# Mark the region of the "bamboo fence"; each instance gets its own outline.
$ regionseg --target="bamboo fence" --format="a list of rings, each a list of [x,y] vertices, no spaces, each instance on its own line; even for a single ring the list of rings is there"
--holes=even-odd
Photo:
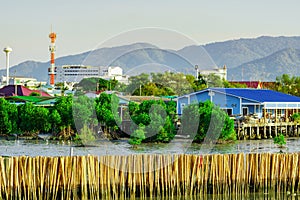
[[[0,157],[0,199],[110,199],[145,198],[189,196],[215,194],[230,195],[234,194],[267,193],[272,192],[294,194],[300,191],[300,153],[286,154],[276,154],[265,153],[261,154],[187,155],[151,155],[105,156],[34,157]]]

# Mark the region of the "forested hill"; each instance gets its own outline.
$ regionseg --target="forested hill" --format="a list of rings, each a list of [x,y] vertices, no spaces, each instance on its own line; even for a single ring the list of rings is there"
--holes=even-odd
[[[300,44],[300,37],[273,37],[263,36],[258,38],[248,39],[240,39],[221,42],[217,42],[199,46],[188,46],[177,51],[173,50],[159,50],[156,46],[145,43],[139,43],[107,48],[103,48],[78,54],[56,58],[56,65],[75,64],[85,64],[95,66],[117,65],[123,68],[125,72],[139,72],[142,65],[152,70],[156,68],[148,67],[157,63],[165,67],[164,70],[171,69],[186,73],[194,73],[193,66],[197,64],[202,69],[211,68],[215,66],[221,67],[226,64],[228,70],[228,80],[256,80],[258,79],[266,81],[274,80],[276,76],[279,76],[284,73],[300,76],[300,58],[299,54]],[[10,68],[12,74],[20,76],[34,77],[40,80],[47,80],[47,70],[49,62],[26,61]],[[6,70],[1,70],[0,75],[4,75]]]

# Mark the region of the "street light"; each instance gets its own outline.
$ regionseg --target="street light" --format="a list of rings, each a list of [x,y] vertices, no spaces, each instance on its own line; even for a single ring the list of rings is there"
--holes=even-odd
[[[199,69],[198,65],[195,65],[196,75],[196,80],[198,80],[198,69]]]
[[[213,102],[213,96],[216,94],[211,90],[209,90],[208,94],[210,97],[210,101]]]
[[[7,72],[6,70],[6,77],[7,75],[6,80],[6,85],[9,85],[9,53],[12,52],[12,48],[8,47],[6,47],[2,50],[6,53],[6,68]]]

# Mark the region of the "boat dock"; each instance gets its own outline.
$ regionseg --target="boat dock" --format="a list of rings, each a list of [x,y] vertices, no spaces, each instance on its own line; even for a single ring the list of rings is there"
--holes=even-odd
[[[292,137],[299,136],[299,133],[300,123],[296,122],[264,122],[259,121],[255,122],[243,123],[237,122],[235,125],[235,129],[237,134],[237,138],[240,139],[265,139],[272,138],[276,136],[281,133],[285,135],[287,137]]]

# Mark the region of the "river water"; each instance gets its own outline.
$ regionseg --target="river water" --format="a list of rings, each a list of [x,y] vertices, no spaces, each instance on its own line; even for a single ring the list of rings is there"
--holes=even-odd
[[[71,154],[75,156],[78,155],[119,155],[142,154],[203,154],[224,154],[247,153],[257,153],[268,152],[272,153],[287,152],[300,152],[300,138],[286,138],[287,143],[285,148],[280,148],[274,144],[272,139],[264,140],[252,140],[238,141],[227,144],[194,144],[189,140],[181,139],[177,139],[173,142],[168,144],[143,144],[134,149],[126,140],[111,141],[107,140],[99,140],[92,144],[94,146],[86,147],[79,147],[75,144],[71,142],[63,142],[43,140],[0,140],[0,156],[67,156]]]

